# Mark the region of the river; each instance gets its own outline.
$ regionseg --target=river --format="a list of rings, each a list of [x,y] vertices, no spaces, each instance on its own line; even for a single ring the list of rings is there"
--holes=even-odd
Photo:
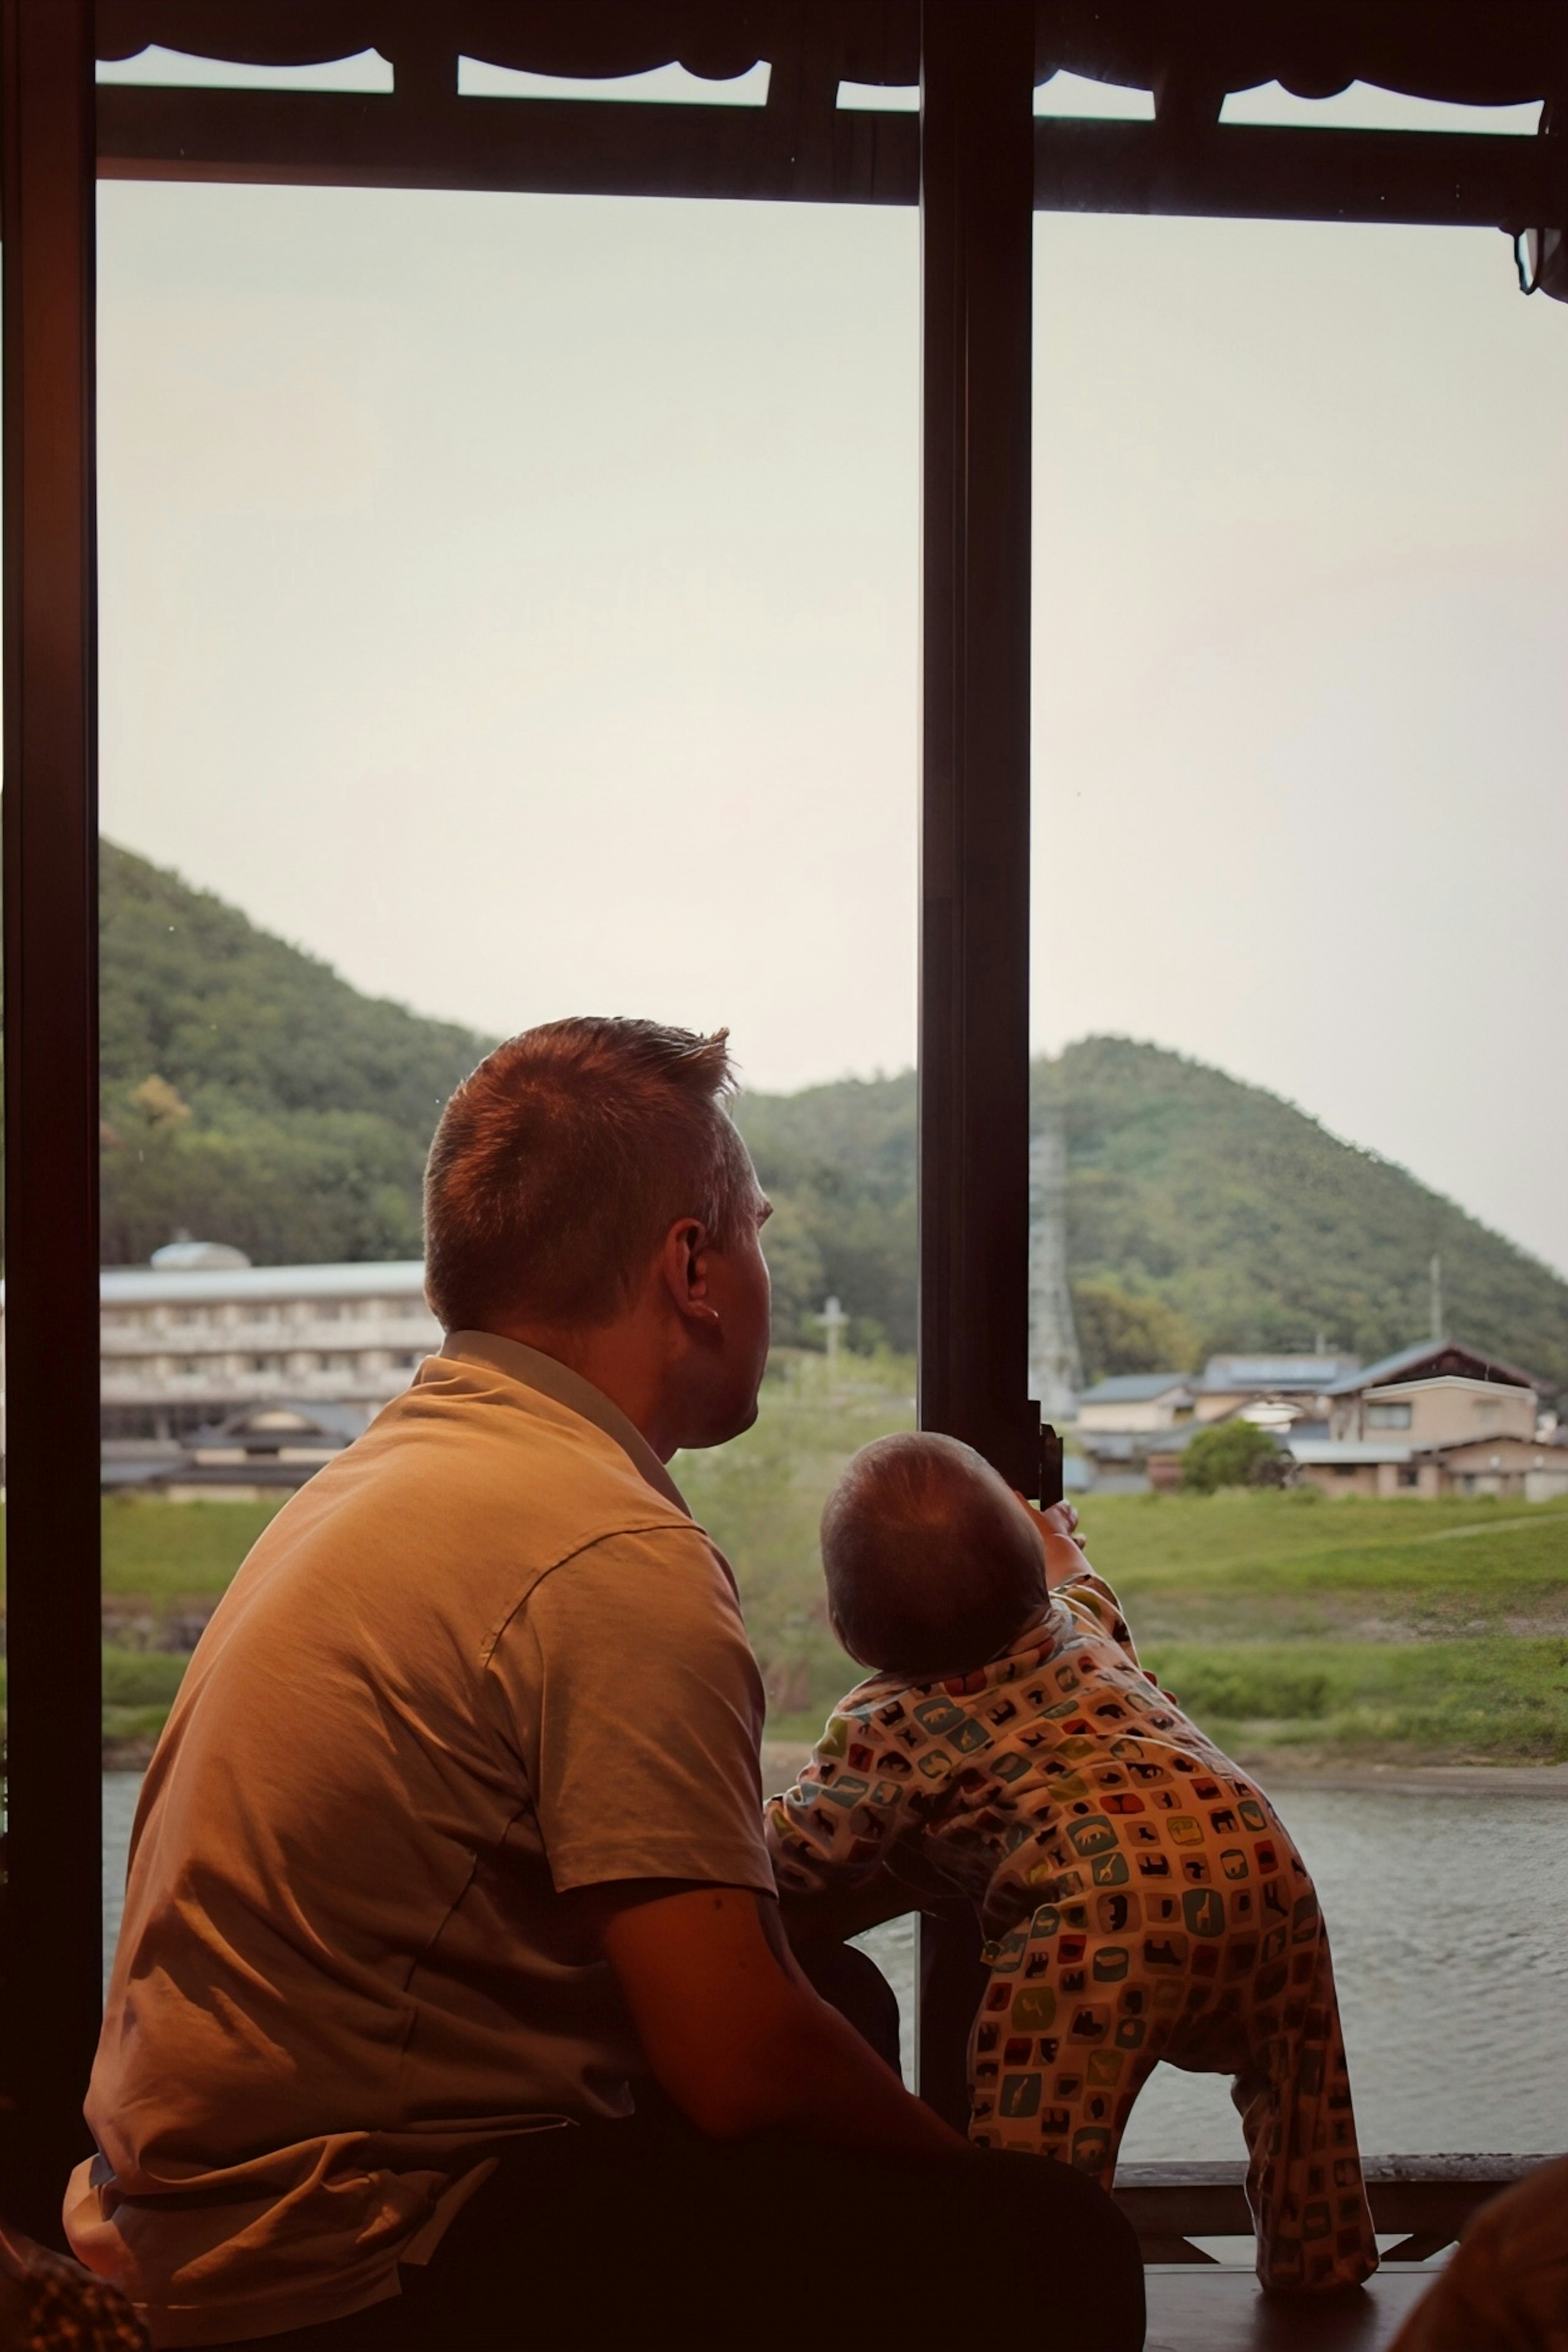
[[[1362,2147],[1369,2153],[1553,2151],[1568,2147],[1568,1819],[1562,1800],[1507,1794],[1352,1792],[1297,1787],[1281,1791],[1280,1810],[1315,1877],[1331,1933]],[[1122,2148],[1128,2160],[1241,2157],[1241,2133],[1224,2082],[1161,2066],[1141,2097]],[[118,1927],[126,1847],[140,1779],[132,1773],[104,1775],[106,1969]],[[863,1939],[899,1990],[908,2042],[912,2009],[913,1923],[895,1922]]]

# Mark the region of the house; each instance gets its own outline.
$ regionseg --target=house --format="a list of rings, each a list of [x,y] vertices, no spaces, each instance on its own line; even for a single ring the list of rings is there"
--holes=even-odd
[[[1568,1433],[1560,1430],[1537,1442],[1510,1437],[1478,1440],[1444,1450],[1440,1461],[1450,1491],[1469,1494],[1492,1494],[1533,1503],[1568,1498]]]
[[[1186,1374],[1163,1371],[1104,1378],[1079,1398],[1075,1431],[1078,1447],[1089,1468],[1082,1484],[1098,1493],[1142,1492],[1150,1485],[1149,1456],[1152,1451],[1167,1453],[1189,1435],[1195,1425],[1197,1388]]]
[[[1368,1439],[1396,1432],[1406,1444],[1424,1446],[1495,1436],[1533,1437],[1545,1385],[1521,1369],[1459,1344],[1446,1340],[1422,1342],[1346,1376],[1327,1392],[1329,1436],[1334,1440]]]
[[[1297,1483],[1318,1487],[1337,1497],[1432,1497],[1446,1490],[1436,1454],[1418,1459],[1409,1444],[1393,1438],[1331,1439],[1292,1434],[1285,1441],[1296,1467]]]
[[[1541,1420],[1543,1384],[1518,1367],[1456,1342],[1428,1339],[1348,1375],[1327,1391],[1327,1433],[1295,1428],[1287,1441],[1300,1479],[1336,1495],[1427,1497],[1448,1493],[1489,1493],[1537,1501],[1568,1493],[1568,1447]]]
[[[1325,1422],[1327,1394],[1360,1370],[1360,1358],[1348,1354],[1317,1352],[1303,1354],[1217,1355],[1210,1358],[1197,1387],[1196,1418],[1205,1423],[1222,1420],[1239,1412],[1265,1426],[1280,1429]]]
[[[1163,1371],[1103,1380],[1081,1398],[1076,1435],[1096,1492],[1132,1491],[1179,1484],[1183,1450],[1197,1429],[1243,1417],[1274,1432],[1289,1449],[1300,1480],[1338,1496],[1428,1497],[1449,1493],[1497,1493],[1531,1501],[1568,1492],[1568,1448],[1540,1423],[1544,1384],[1518,1367],[1452,1340],[1426,1340],[1364,1367],[1352,1356],[1331,1354],[1215,1356],[1199,1377]]]
[[[1568,1444],[1555,1432],[1540,1438],[1483,1437],[1455,1444],[1418,1448],[1394,1439],[1287,1440],[1300,1484],[1316,1486],[1333,1496],[1429,1498],[1444,1495],[1494,1495],[1527,1503],[1568,1498]]]
[[[1105,1378],[1082,1394],[1078,1403],[1077,1427],[1080,1439],[1096,1431],[1129,1433],[1168,1429],[1194,1417],[1197,1391],[1189,1376],[1171,1371]]]

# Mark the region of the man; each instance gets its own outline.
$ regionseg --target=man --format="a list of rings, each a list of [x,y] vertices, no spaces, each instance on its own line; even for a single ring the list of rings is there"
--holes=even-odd
[[[1036,2315],[1091,2283],[1092,2323],[1055,2338],[1076,2352],[1142,2342],[1142,2294],[1129,2233],[1110,2202],[1053,2167],[989,2167],[918,2101],[800,1974],[780,1933],[759,1808],[761,1693],[727,1566],[691,1520],[664,1465],[679,1447],[720,1444],[753,1422],[769,1334],[763,1198],[723,1104],[732,1085],[724,1039],[607,1019],[552,1024],[500,1046],[452,1097],[433,1145],[426,1181],[427,1289],[448,1340],[359,1443],[317,1475],[260,1538],[204,1635],[147,1777],[134,1833],[124,1921],[87,2112],[100,2154],[72,2177],[66,2218],[78,2253],[131,2294],[156,2343],[446,2347],[795,2338],[819,2309],[835,2245],[879,2243],[879,2304],[911,2315],[963,2311],[964,2234],[1012,2232]],[[768,2307],[735,2308],[765,2278]]]

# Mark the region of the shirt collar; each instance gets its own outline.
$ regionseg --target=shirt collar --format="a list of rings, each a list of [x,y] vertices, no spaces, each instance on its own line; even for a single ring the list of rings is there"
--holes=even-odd
[[[689,1517],[689,1508],[669,1473],[629,1419],[602,1391],[559,1360],[526,1344],[480,1329],[449,1332],[440,1351],[443,1357],[479,1362],[544,1395],[592,1423],[619,1445],[649,1486]]]

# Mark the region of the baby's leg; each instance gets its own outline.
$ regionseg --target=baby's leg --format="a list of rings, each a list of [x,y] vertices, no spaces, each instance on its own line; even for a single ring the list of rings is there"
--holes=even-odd
[[[1164,1986],[1142,1969],[1137,1895],[1093,1895],[1038,1909],[1030,1923],[987,1949],[992,1977],[971,2043],[972,2137],[979,2146],[1051,2156],[1110,2186],[1119,2147],[1137,2095],[1153,2067],[1179,2011],[1181,1985]]]
[[[1305,1866],[1290,1857],[1291,1913],[1267,1935],[1252,1988],[1248,2059],[1232,2088],[1250,2152],[1247,2191],[1258,2230],[1258,2274],[1268,2287],[1316,2289],[1359,2283],[1372,2274],[1379,2260],[1363,2179],[1328,1938]]]

